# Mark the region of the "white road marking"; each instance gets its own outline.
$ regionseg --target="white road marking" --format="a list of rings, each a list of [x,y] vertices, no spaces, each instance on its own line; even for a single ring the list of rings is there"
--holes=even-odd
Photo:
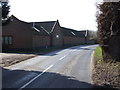
[[[21,90],[27,86],[31,83],[36,79],[46,72],[47,70],[51,68],[51,67],[55,64],[51,65],[41,73],[32,79],[24,85],[17,90]],[[59,59],[60,60],[64,59],[67,55],[64,56]]]
[[[59,59],[60,60],[64,59],[67,55],[64,56]]]
[[[31,83],[36,79],[46,72],[46,71],[52,67],[54,65],[51,65],[41,73],[32,79],[24,85],[17,90],[21,90],[27,86]]]
[[[51,65],[41,73],[39,74],[28,82],[24,85],[17,90],[21,90],[26,87],[35,80],[43,74],[53,66],[55,64],[53,64]],[[64,56],[59,59],[59,60],[63,60],[68,54]],[[70,51],[73,52],[78,50],[72,50],[74,51]]]
[[[71,52],[73,52],[78,50],[74,50]]]
[[[66,55],[60,58],[59,60],[62,60],[63,59],[68,55],[73,52],[77,51],[78,50],[73,50],[71,51]]]

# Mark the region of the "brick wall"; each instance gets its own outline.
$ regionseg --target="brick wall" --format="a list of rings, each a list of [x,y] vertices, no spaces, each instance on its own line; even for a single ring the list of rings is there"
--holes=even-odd
[[[15,48],[13,49],[20,48],[25,48],[29,49],[32,48],[32,30],[31,32],[30,28],[27,27],[26,23],[23,22],[18,20],[17,19],[13,17],[12,21],[13,20],[14,21],[10,22],[11,23],[2,27],[2,36],[12,36],[12,45],[10,45],[10,48]]]
[[[57,22],[53,32],[52,35],[52,46],[59,47],[63,46],[63,36],[59,23]]]
[[[85,42],[84,38],[78,37],[76,37],[64,36],[64,41],[63,39],[64,46],[75,45],[84,44]]]
[[[34,35],[32,40],[33,40],[32,46],[33,44],[33,49],[45,47],[45,48],[50,46],[50,40],[51,40],[49,36],[46,36]]]

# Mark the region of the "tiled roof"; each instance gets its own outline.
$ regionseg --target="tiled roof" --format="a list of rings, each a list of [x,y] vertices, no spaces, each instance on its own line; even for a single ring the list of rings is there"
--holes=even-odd
[[[78,31],[71,29],[63,27],[61,27],[62,31],[64,36],[71,36],[80,37],[84,37],[84,34]]]
[[[41,22],[38,23],[38,21],[36,25],[36,22],[33,28],[33,23],[30,23],[22,21],[18,19],[13,15],[11,17],[14,23],[14,19],[18,20],[18,22],[23,23],[26,28],[27,29],[28,29],[32,30],[33,34],[45,35],[49,35],[48,31],[52,28],[52,26],[53,22],[50,23],[49,21],[49,25],[48,23],[45,28],[47,27],[47,30],[45,30],[42,26],[45,26],[45,22],[41,27],[39,24],[41,24]],[[47,26],[48,24],[48,28]]]
[[[37,35],[49,35],[46,31],[43,30],[42,28],[40,28],[39,26],[35,25],[35,27],[33,27],[31,23],[26,22],[22,21],[16,18],[15,16],[12,15],[11,18],[13,23],[14,22],[14,20],[17,20],[18,21],[18,23],[22,23],[23,27],[25,27],[25,29],[30,30],[30,32],[32,31],[32,34],[35,34],[35,35],[37,34]],[[23,29],[20,29],[23,30]],[[22,27],[21,27],[22,28]]]
[[[22,23],[23,23],[27,26],[25,27],[29,29],[32,28],[33,32],[33,34],[46,35],[50,35],[52,33],[55,26],[57,22],[58,21],[53,21],[39,22],[28,22],[30,23],[22,21],[18,19],[14,16],[12,14],[12,18],[14,18],[21,22]],[[70,36],[81,37],[85,37],[85,32],[87,31],[78,31],[71,29],[63,27],[61,27],[61,29],[63,33],[64,36]]]
[[[88,36],[88,30],[83,30],[78,32],[82,33],[85,37]]]
[[[54,26],[56,23],[56,21],[50,21],[46,22],[31,22],[32,27],[34,23],[35,27],[36,25],[38,29],[39,27],[40,30],[44,30],[45,32],[49,34],[52,33]]]
[[[36,26],[32,27],[34,31],[33,30],[34,34],[45,35],[49,35],[49,33],[48,33],[42,28],[38,25],[34,25]]]

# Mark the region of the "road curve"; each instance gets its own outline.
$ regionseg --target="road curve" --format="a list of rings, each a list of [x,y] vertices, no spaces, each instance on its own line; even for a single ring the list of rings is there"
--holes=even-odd
[[[85,45],[87,46],[81,45],[83,46],[78,46],[72,47],[65,49],[55,51],[44,55],[40,55],[36,57],[19,63],[8,67],[2,68],[2,84],[3,88],[17,88],[20,90],[23,88],[92,88],[91,79],[91,72],[90,70],[91,66],[90,61],[91,63],[91,55],[93,51],[96,47],[98,45]]]

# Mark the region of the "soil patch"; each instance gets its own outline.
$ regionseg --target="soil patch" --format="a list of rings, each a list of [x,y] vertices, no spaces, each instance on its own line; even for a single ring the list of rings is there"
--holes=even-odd
[[[106,88],[111,88],[120,89],[120,62],[111,61],[111,60],[107,62],[105,62],[102,60],[100,60],[96,58],[94,58],[94,66],[92,78],[93,80],[93,84],[105,87]]]

